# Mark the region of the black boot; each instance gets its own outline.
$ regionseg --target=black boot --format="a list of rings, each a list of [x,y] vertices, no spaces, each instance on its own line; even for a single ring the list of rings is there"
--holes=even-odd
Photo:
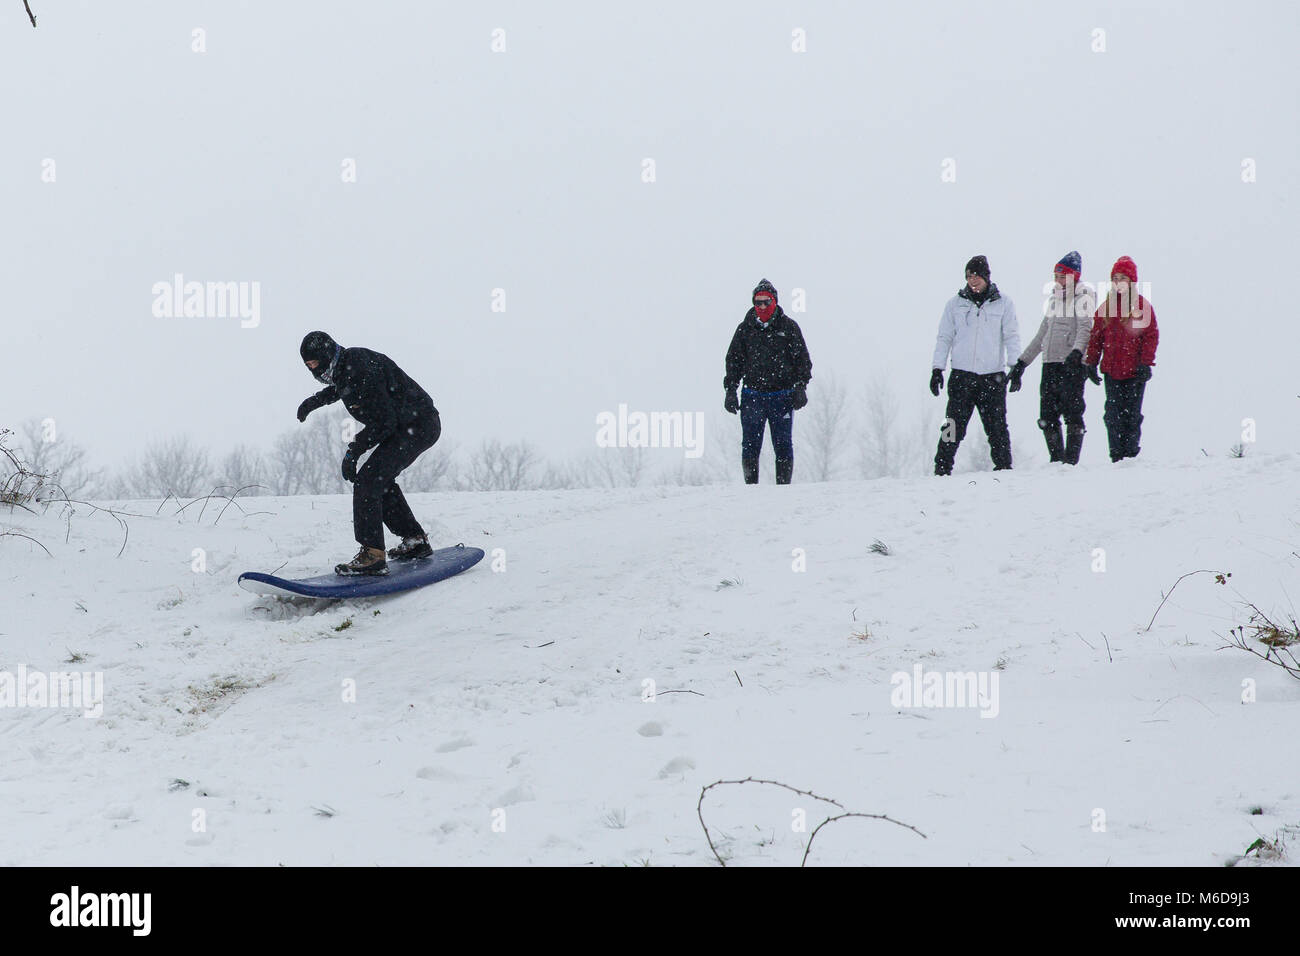
[[[790,484],[792,479],[793,463],[793,459],[777,459],[775,463],[776,484]]]
[[[744,480],[746,484],[757,484],[759,475],[759,463],[757,459],[742,459],[742,464],[744,476]]]
[[[1086,429],[1082,424],[1078,425],[1068,424],[1066,431],[1066,442],[1063,461],[1071,465],[1077,465],[1080,457],[1083,440]]]
[[[429,544],[426,536],[404,538],[399,546],[388,550],[388,557],[395,560],[409,560],[427,557],[433,555],[433,550]]]
[[[1038,425],[1042,430],[1049,453],[1049,461],[1054,462],[1060,462],[1065,460],[1065,454],[1060,423],[1059,421],[1047,422],[1040,420]]]
[[[934,460],[935,468],[933,473],[937,476],[948,476],[952,474],[958,444],[941,439],[938,446]]]

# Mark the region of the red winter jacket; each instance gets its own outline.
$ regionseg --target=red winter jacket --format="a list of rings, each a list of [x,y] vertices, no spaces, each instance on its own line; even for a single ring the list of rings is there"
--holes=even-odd
[[[1154,308],[1139,294],[1137,309],[1127,315],[1119,315],[1119,304],[1113,296],[1108,296],[1095,314],[1085,362],[1095,366],[1101,359],[1100,371],[1117,379],[1127,379],[1135,376],[1138,366],[1154,366],[1159,335]]]

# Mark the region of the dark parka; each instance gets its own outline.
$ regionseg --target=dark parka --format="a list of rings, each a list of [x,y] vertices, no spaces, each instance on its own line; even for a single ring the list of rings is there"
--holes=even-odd
[[[730,391],[738,386],[743,378],[745,387],[762,392],[783,391],[810,382],[812,364],[807,347],[798,324],[786,315],[778,304],[771,319],[765,324],[759,321],[755,310],[751,308],[736,329],[727,353],[724,389]]]
[[[310,398],[310,410],[341,400],[349,413],[365,426],[355,437],[349,448],[357,458],[389,437],[416,434],[426,431],[430,423],[438,413],[429,395],[387,356],[366,348],[343,348],[329,380],[333,383]]]

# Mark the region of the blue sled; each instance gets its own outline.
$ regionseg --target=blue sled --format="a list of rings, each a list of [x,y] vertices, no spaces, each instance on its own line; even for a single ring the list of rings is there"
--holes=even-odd
[[[241,588],[256,594],[278,596],[291,595],[333,599],[360,598],[399,592],[414,589],[449,578],[477,564],[486,555],[482,549],[460,545],[436,550],[427,558],[389,562],[390,571],[387,575],[369,576],[345,576],[332,573],[299,580],[290,580],[259,572],[246,572],[240,575],[237,582]]]

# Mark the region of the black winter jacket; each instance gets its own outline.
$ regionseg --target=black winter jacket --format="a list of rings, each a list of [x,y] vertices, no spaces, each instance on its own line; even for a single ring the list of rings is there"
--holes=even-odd
[[[746,387],[759,391],[784,391],[810,382],[812,364],[807,347],[798,324],[778,306],[766,326],[758,321],[755,310],[751,308],[736,329],[726,356],[724,389],[729,391],[737,387],[743,378]]]
[[[320,407],[341,400],[351,415],[365,426],[355,437],[350,448],[357,457],[391,436],[422,431],[438,413],[429,395],[388,357],[372,350],[357,347],[343,349],[332,374],[332,384],[315,395],[313,407]]]

